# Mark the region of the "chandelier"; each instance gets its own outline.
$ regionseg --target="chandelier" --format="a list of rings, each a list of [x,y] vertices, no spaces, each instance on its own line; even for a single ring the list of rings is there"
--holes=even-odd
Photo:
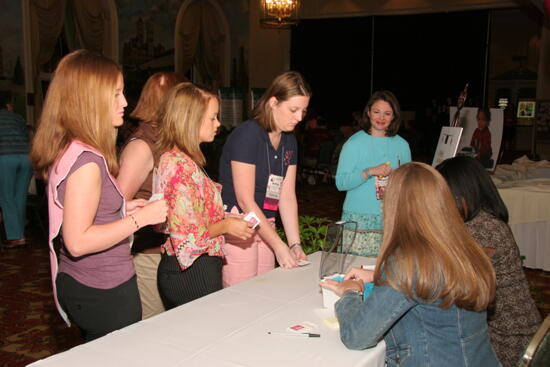
[[[283,28],[298,23],[298,16],[300,4],[300,0],[261,0],[260,19],[260,24],[270,27]]]

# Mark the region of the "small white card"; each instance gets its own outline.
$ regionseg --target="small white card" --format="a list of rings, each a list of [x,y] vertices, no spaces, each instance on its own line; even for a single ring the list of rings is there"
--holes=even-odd
[[[148,201],[151,202],[159,200],[164,199],[164,194],[162,193],[156,193],[152,195]]]
[[[311,264],[311,262],[307,260],[299,260],[298,262],[298,266],[305,266]]]
[[[260,223],[260,221],[256,214],[252,211],[251,210],[243,219],[246,221],[250,222],[252,225],[252,229],[255,229]]]
[[[304,321],[298,324],[289,326],[286,330],[290,332],[301,333],[307,333],[313,331],[317,328],[317,325],[309,321]]]

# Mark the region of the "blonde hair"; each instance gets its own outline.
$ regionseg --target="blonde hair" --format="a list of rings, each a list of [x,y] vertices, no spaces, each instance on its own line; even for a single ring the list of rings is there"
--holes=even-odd
[[[209,102],[212,98],[217,99],[215,95],[187,82],[179,84],[170,90],[166,96],[159,110],[159,139],[156,144],[155,151],[156,161],[165,152],[175,147],[182,151],[190,157],[200,166],[204,166],[206,162],[205,158],[200,148],[200,130],[203,118],[206,112]]]
[[[382,250],[374,276],[376,285],[388,285],[412,298],[416,297],[429,302],[441,299],[440,308],[447,308],[454,304],[459,307],[478,311],[486,309],[495,294],[495,273],[487,256],[467,231],[446,181],[434,168],[422,163],[412,162],[401,167],[392,173],[388,187],[385,193],[384,208],[384,236]]]
[[[86,50],[77,50],[63,57],[55,71],[47,92],[37,131],[33,140],[31,155],[31,161],[39,176],[48,180],[48,171],[72,140],[77,139],[101,152],[105,158],[109,171],[115,176],[118,171],[115,143],[117,131],[112,123],[113,117],[113,106],[118,78],[122,77],[121,69],[116,63],[105,57]]]
[[[265,130],[269,132],[275,130],[275,122],[273,116],[273,112],[269,100],[274,96],[279,102],[283,102],[295,96],[300,96],[311,97],[311,88],[300,73],[293,71],[287,71],[277,76],[273,81],[269,87],[258,101],[252,112],[252,119],[256,120]]]
[[[149,77],[143,88],[136,106],[130,115],[132,117],[144,122],[150,123],[158,121],[158,109],[164,96],[171,88],[180,83],[188,80],[186,78],[175,73],[158,72]]]

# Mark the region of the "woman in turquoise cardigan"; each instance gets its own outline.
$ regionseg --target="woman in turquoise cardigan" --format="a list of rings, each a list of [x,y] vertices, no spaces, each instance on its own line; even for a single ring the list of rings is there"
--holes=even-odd
[[[383,222],[381,210],[381,202],[384,190],[393,169],[411,161],[411,155],[408,143],[397,134],[400,124],[400,106],[394,94],[389,91],[377,91],[370,98],[363,112],[363,129],[352,135],[343,146],[339,159],[336,176],[336,185],[338,190],[347,192],[343,207],[342,221],[354,221],[358,223],[355,239],[351,248],[342,250],[358,255],[369,256],[378,256],[382,237],[381,233],[370,232],[370,230],[382,230]]]

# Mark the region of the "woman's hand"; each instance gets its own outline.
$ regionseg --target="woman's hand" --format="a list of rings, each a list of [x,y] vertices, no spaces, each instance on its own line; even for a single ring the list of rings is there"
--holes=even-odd
[[[168,206],[166,200],[162,199],[148,203],[144,206],[136,210],[134,214],[133,214],[140,227],[161,223],[165,222],[167,217],[168,211]]]
[[[291,254],[297,262],[298,261],[303,260],[307,260],[307,257],[303,250],[302,246],[300,245],[294,245],[290,250]]]
[[[148,201],[144,199],[136,199],[134,200],[128,201],[127,200],[125,209],[126,211],[126,215],[130,215],[135,214],[138,210],[146,205],[147,205]]]
[[[224,233],[231,235],[243,240],[249,239],[255,232],[255,230],[251,228],[252,224],[248,222],[241,218],[243,216],[231,214],[224,219],[223,218],[224,226]]]
[[[381,177],[387,176],[391,174],[392,170],[387,164],[384,163],[374,167],[370,167],[367,171],[368,176],[383,176]]]
[[[357,280],[362,282],[363,283],[368,283],[373,281],[374,272],[372,271],[363,269],[358,267],[355,267],[350,269],[346,275],[345,274],[344,280]]]
[[[319,282],[320,286],[331,290],[338,295],[341,296],[346,292],[350,290],[354,290],[359,292],[363,292],[364,288],[362,281],[352,280],[345,280],[341,282],[336,281],[331,279]]]
[[[283,244],[283,245],[279,246],[275,249],[274,250],[277,261],[280,266],[286,269],[293,268],[297,266],[297,262],[293,255],[291,253],[289,247]]]

